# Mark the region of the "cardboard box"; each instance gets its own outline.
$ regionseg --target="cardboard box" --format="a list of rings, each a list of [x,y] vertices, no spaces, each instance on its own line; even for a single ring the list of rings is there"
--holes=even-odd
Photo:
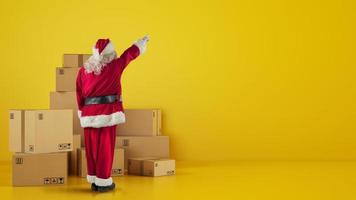
[[[24,152],[24,111],[22,110],[9,110],[9,151],[12,152]]]
[[[25,146],[24,151],[27,153],[45,153],[56,152],[71,151],[73,144],[73,135],[72,114],[72,110],[24,110],[25,117],[24,118],[25,122],[24,135],[24,142]]]
[[[64,54],[63,57],[63,67],[79,67],[83,65],[83,59],[81,55],[79,54]]]
[[[76,80],[78,72],[80,68],[71,68],[61,67],[57,67],[56,70],[56,91],[76,91]]]
[[[85,62],[90,58],[92,54],[82,54],[83,58],[83,66]]]
[[[62,153],[33,154],[16,153],[12,157],[12,182],[13,186],[21,186],[44,185],[62,185],[67,183],[67,153],[64,152]]]
[[[112,169],[111,176],[120,176],[124,175],[124,149],[120,148],[116,148],[114,152],[114,157]],[[87,173],[87,166],[85,154],[85,149],[83,148],[77,150],[78,154],[78,170],[79,174],[77,174],[81,177],[86,177]]]
[[[125,109],[125,112],[126,122],[122,124],[119,124],[117,128],[117,135],[124,136],[154,136],[161,135],[161,110],[157,109]]]
[[[72,118],[70,110],[9,110],[9,151],[14,152],[44,153],[66,151],[70,151],[72,144]]]
[[[77,68],[83,66],[84,62],[92,55],[90,54],[64,54],[63,57],[63,67],[70,67]]]
[[[125,150],[125,169],[128,169],[128,158],[147,157],[169,158],[169,137],[167,136],[158,136],[154,137],[146,136],[117,136],[116,139],[116,147],[124,148]]]
[[[50,109],[72,109],[73,113],[73,134],[79,134],[83,136],[84,129],[81,127],[79,118],[78,117],[78,109],[77,105],[76,92],[51,92],[50,95]]]
[[[161,176],[174,175],[175,173],[175,160],[169,159],[156,159],[152,160],[144,160],[143,163],[143,175],[146,176]]]
[[[73,150],[69,152],[68,153],[68,174],[73,175],[78,175],[78,155],[77,150],[81,148],[81,135],[73,135]]]
[[[143,161],[145,160],[156,159],[158,158],[152,157],[143,157],[141,158],[129,158],[128,161],[128,174],[133,175],[139,175],[139,176],[143,175]]]

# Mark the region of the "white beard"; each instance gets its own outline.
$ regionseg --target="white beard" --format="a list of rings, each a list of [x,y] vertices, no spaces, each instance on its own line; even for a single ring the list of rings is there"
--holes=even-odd
[[[94,72],[95,75],[99,75],[105,66],[112,61],[118,56],[114,50],[112,53],[108,54],[104,54],[99,56],[99,58],[96,58],[96,57],[92,55],[84,64],[84,66],[86,73],[89,73]]]

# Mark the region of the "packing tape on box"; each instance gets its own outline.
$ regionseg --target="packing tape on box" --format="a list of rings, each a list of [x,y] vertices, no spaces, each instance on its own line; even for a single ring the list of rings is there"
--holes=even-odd
[[[83,54],[79,54],[78,57],[78,67],[84,66],[83,65]]]

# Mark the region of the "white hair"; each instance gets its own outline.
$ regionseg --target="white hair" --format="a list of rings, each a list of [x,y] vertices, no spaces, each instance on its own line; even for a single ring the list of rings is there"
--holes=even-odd
[[[115,51],[113,51],[107,54],[102,54],[97,57],[93,55],[84,63],[85,72],[88,73],[94,72],[95,75],[99,75],[105,66],[116,58],[117,58],[117,55]]]

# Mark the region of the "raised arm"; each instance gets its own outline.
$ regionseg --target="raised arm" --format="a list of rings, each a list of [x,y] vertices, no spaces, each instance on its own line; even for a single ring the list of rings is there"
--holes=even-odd
[[[119,66],[122,71],[126,68],[127,65],[137,57],[142,54],[146,51],[146,45],[149,40],[149,37],[147,36],[144,37],[136,41],[131,47],[124,51],[124,52],[118,59]]]

